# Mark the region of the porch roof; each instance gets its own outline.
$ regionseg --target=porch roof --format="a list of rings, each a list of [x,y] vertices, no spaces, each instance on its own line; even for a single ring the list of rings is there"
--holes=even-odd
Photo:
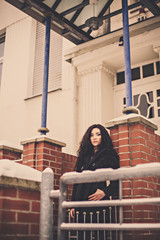
[[[66,38],[77,45],[91,40],[95,38],[100,37],[107,34],[111,32],[109,28],[108,31],[97,36],[93,36],[92,32],[94,28],[101,25],[104,20],[111,21],[111,18],[120,14],[122,14],[122,8],[112,8],[113,4],[115,0],[53,0],[6,0],[6,1],[19,9],[32,17],[41,23],[45,23],[46,16],[51,15],[51,28],[59,34]],[[128,6],[128,10],[132,12],[140,12],[141,9],[146,9],[152,13],[150,17],[154,17],[160,15],[160,10],[159,6],[160,0],[139,0],[134,2]]]

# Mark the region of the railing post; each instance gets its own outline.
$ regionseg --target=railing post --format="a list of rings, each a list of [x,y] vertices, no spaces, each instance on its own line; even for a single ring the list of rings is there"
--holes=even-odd
[[[123,208],[124,207],[120,206],[119,211],[119,216],[120,224],[124,223],[123,222]],[[119,199],[122,200],[122,181],[120,178],[119,183]],[[123,231],[120,231],[120,240],[123,240]]]
[[[52,169],[48,168],[47,168],[43,171],[42,176],[41,187],[41,191],[40,210],[40,240],[53,240],[53,201],[50,197],[50,192],[53,188],[54,173],[53,173]]]
[[[58,240],[65,240],[65,232],[63,231],[61,231],[61,225],[64,221],[65,223],[65,210],[66,212],[65,208],[62,208],[62,204],[64,200],[65,202],[66,198],[66,194],[67,196],[66,190],[66,186],[63,182],[63,180],[61,180],[60,183],[60,190],[59,205],[59,211],[58,226]]]

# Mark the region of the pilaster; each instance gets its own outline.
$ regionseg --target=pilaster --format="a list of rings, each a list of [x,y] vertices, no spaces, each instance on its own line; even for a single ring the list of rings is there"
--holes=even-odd
[[[84,64],[80,61],[75,61],[74,64],[76,65],[78,77],[78,87],[77,85],[78,91],[78,139],[80,140],[83,134],[89,126],[95,123],[99,123],[104,124],[106,120],[111,119],[114,115],[113,114],[114,105],[113,88],[115,73],[110,69],[101,61],[91,61],[87,63],[85,59]]]

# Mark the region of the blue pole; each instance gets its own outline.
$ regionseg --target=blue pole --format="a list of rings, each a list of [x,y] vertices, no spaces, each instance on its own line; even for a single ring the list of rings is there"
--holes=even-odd
[[[125,77],[126,95],[126,107],[132,106],[132,91],[131,74],[131,69],[130,52],[130,48],[129,31],[128,14],[128,7],[127,0],[122,0],[122,6],[123,24],[123,33],[124,47],[124,51],[125,69]]]
[[[41,127],[39,131],[41,132],[41,135],[46,135],[46,132],[48,132],[48,129],[46,128],[47,116],[47,106],[48,88],[48,82],[49,64],[49,59],[50,41],[50,24],[51,20],[50,16],[47,16],[46,19],[46,24],[45,41],[45,48],[44,65],[43,83],[42,104],[42,108],[41,123]]]

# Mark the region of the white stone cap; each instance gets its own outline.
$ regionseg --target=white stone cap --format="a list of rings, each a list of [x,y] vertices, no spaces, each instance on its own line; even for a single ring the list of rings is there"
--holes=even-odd
[[[14,144],[10,142],[5,140],[1,140],[0,143],[0,149],[3,149],[13,151],[22,153],[22,149],[23,150],[21,146],[19,147],[18,147]]]
[[[22,141],[21,142],[22,145],[24,145],[28,143],[35,142],[44,142],[42,141],[52,143],[56,145],[59,145],[61,147],[66,147],[66,144],[62,142],[49,138],[43,135],[44,136],[40,136],[32,137],[26,140]]]
[[[157,125],[152,122],[152,121],[141,115],[132,113],[130,114],[124,115],[113,119],[109,121],[105,124],[105,127],[109,129],[119,125],[126,124],[126,123],[131,124],[138,123],[142,123],[146,125],[154,130],[157,130],[158,129]]]

